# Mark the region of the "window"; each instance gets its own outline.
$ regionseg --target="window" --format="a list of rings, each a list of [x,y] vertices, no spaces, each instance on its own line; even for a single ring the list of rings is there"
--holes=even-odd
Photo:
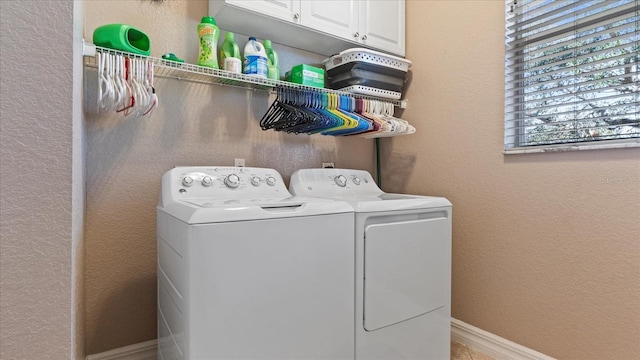
[[[639,16],[639,0],[507,0],[506,13],[505,153],[592,149],[597,148],[640,146],[640,87],[638,66],[640,45]]]

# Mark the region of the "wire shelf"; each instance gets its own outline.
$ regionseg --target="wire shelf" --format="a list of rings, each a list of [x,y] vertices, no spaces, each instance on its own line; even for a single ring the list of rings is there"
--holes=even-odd
[[[216,84],[227,86],[266,91],[272,92],[277,87],[310,91],[321,93],[330,93],[349,96],[354,98],[374,100],[387,103],[391,103],[395,106],[402,108],[406,108],[406,100],[393,100],[385,98],[361,95],[337,90],[317,88],[279,80],[267,79],[241,74],[232,73],[227,71],[205,67],[187,63],[182,63],[155,57],[149,57],[107,48],[101,47],[88,43],[83,43],[84,64],[88,67],[97,68],[96,52],[106,53],[123,56],[131,58],[143,58],[154,64],[154,76],[162,78],[168,78],[206,84]]]

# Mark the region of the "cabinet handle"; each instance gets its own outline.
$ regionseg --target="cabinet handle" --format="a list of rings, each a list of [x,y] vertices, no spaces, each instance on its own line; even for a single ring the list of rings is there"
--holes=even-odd
[[[353,37],[355,38],[359,37],[359,33],[357,32],[355,33],[354,33]]]
[[[363,42],[365,40],[367,40],[367,35],[364,35],[362,38]]]
[[[295,13],[293,17],[295,20],[299,19],[300,15],[299,13]]]

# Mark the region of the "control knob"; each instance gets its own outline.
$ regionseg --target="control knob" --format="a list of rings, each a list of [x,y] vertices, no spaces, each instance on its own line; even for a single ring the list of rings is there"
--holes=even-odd
[[[352,179],[353,183],[357,185],[360,185],[361,181],[359,177],[354,176]]]
[[[204,176],[201,183],[204,187],[208,187],[212,185],[213,183],[213,181],[211,177],[209,176]]]
[[[193,185],[193,178],[189,176],[185,176],[182,181],[182,185],[186,187],[189,187]]]
[[[347,183],[347,181],[346,177],[342,175],[339,175],[335,177],[334,180],[336,184],[337,185],[341,187],[345,187]]]
[[[235,174],[230,174],[224,179],[224,183],[227,187],[232,188],[237,188],[240,184],[240,178]]]
[[[251,184],[255,186],[259,186],[260,184],[260,178],[256,176],[255,176],[251,178]]]
[[[275,178],[270,176],[266,178],[266,183],[270,186],[274,186],[276,184],[276,180]]]

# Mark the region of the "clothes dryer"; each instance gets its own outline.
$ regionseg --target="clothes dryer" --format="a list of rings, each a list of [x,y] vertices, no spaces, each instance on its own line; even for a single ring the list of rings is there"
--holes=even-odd
[[[162,177],[162,188],[157,209],[158,274],[158,359],[212,360],[217,359],[352,359],[354,348],[354,280],[353,209],[344,202],[292,197],[285,186],[282,177],[274,169],[224,167],[176,167]]]
[[[355,209],[356,277],[355,358],[359,360],[368,359],[448,359],[450,354],[451,232],[452,205],[446,198],[385,193],[376,184],[368,172],[359,170],[337,169],[302,169],[292,174],[289,189],[293,195],[346,200]]]

